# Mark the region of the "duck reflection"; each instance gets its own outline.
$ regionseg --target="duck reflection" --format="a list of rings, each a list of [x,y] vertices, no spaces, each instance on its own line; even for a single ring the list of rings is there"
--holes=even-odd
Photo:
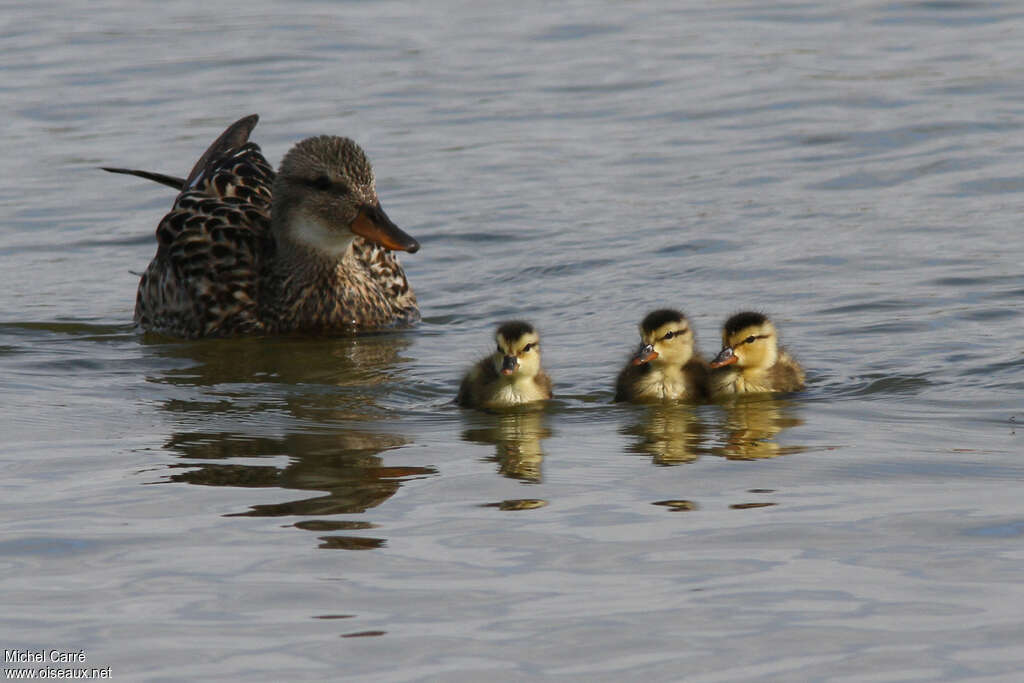
[[[626,448],[630,452],[651,456],[654,463],[660,465],[677,465],[692,462],[699,457],[704,437],[704,427],[697,414],[696,406],[684,403],[667,403],[646,406],[639,421],[620,430],[623,434],[637,437],[636,441]]]
[[[192,433],[175,435],[167,445],[168,450],[175,451],[185,458],[202,460],[171,465],[171,469],[189,469],[167,477],[170,481],[201,485],[315,491],[326,494],[282,503],[255,504],[249,510],[226,515],[256,517],[325,516],[362,513],[381,504],[393,495],[405,481],[436,473],[431,467],[387,467],[378,453],[405,445],[408,441],[394,435],[348,431],[322,434],[294,433],[280,439],[247,437],[236,433],[206,434]],[[296,523],[295,527],[315,531],[343,529],[373,528],[370,524],[362,523],[310,520]],[[347,537],[321,537],[325,547],[364,548],[381,546],[384,540]],[[284,466],[208,461],[276,456],[288,456],[288,462]]]
[[[406,480],[436,473],[432,467],[387,467],[381,454],[408,444],[411,440],[384,427],[392,414],[385,401],[402,374],[400,353],[412,340],[402,335],[380,335],[345,339],[265,339],[219,340],[157,346],[161,358],[188,360],[187,367],[175,367],[149,379],[153,382],[174,387],[161,405],[177,428],[165,443],[165,449],[188,461],[173,465],[170,481],[201,485],[315,491],[322,494],[287,502],[260,503],[228,516],[272,517],[285,516],[323,516],[362,513],[388,500]],[[321,536],[322,548],[362,549],[380,547],[385,539],[349,536]],[[298,528],[316,532],[373,528],[366,522],[307,519],[294,524]],[[252,458],[276,458],[274,463],[251,463]],[[225,462],[245,458],[247,462]]]
[[[723,437],[721,445],[712,448],[711,453],[731,459],[742,460],[763,459],[801,452],[807,449],[800,446],[783,446],[774,439],[785,429],[804,423],[796,414],[796,407],[792,402],[765,395],[739,397],[721,404],[725,411],[722,426]]]
[[[538,408],[522,407],[496,413],[480,414],[478,418],[493,421],[488,426],[465,430],[462,436],[463,440],[474,443],[495,445],[496,453],[492,460],[498,463],[498,471],[505,476],[529,483],[538,483],[542,481],[542,463],[544,456],[540,441],[551,436],[552,432],[546,425],[545,413]]]
[[[356,386],[377,385],[394,380],[400,373],[401,352],[413,342],[408,334],[377,334],[353,337],[329,338],[283,337],[204,340],[181,343],[146,343],[160,358],[184,360],[188,365],[170,369],[148,378],[152,382],[186,386],[206,387],[253,381],[289,384],[305,383],[340,386]]]

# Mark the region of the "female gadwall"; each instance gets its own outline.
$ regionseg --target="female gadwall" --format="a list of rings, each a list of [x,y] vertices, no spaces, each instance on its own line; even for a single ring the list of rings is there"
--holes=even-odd
[[[419,319],[416,298],[392,250],[416,252],[420,244],[396,226],[382,210],[376,193],[373,171],[364,151],[351,139],[333,136],[312,137],[299,142],[286,154],[276,175],[256,145],[247,140],[259,117],[251,114],[229,127],[205,152],[186,179],[143,171],[105,168],[161,182],[180,190],[172,208],[157,227],[158,251],[140,280],[134,319],[141,330],[187,338],[286,333],[344,334],[412,324]]]

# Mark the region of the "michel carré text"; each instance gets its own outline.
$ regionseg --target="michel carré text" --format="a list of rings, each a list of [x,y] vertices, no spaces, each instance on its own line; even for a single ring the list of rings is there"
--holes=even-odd
[[[52,650],[10,649],[4,649],[4,663],[33,663],[56,662],[85,662],[85,650],[75,651]]]

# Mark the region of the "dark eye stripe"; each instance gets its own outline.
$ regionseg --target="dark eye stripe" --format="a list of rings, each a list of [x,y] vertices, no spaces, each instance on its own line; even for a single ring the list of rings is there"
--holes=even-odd
[[[689,331],[688,328],[681,329],[667,332],[662,338],[664,340],[668,340],[673,338],[677,336],[681,336],[685,334]]]
[[[306,180],[305,184],[315,189],[323,191],[330,190],[332,186],[331,180],[325,175],[320,175],[312,179]]]
[[[760,339],[766,339],[770,337],[770,334],[766,334],[762,335],[751,335],[735,345],[754,343],[753,342]]]
[[[314,178],[302,181],[306,186],[319,191],[330,192],[342,196],[349,194],[349,189],[345,184],[333,182],[327,175],[320,175]]]

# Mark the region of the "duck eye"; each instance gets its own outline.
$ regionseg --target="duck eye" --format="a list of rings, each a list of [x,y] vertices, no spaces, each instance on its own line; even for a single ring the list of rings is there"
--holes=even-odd
[[[756,340],[756,336],[752,335],[747,337],[744,341],[744,343],[748,343],[746,344],[752,343]]]
[[[529,352],[535,345],[535,343],[529,343],[523,347],[522,352],[525,353]]]
[[[673,338],[676,334],[674,331],[668,331],[663,337],[664,340],[669,340]]]
[[[313,188],[322,191],[330,190],[332,186],[331,180],[325,175],[319,175],[309,183]]]
[[[497,344],[496,347],[497,352],[502,353],[503,353],[503,350],[500,344]]]

